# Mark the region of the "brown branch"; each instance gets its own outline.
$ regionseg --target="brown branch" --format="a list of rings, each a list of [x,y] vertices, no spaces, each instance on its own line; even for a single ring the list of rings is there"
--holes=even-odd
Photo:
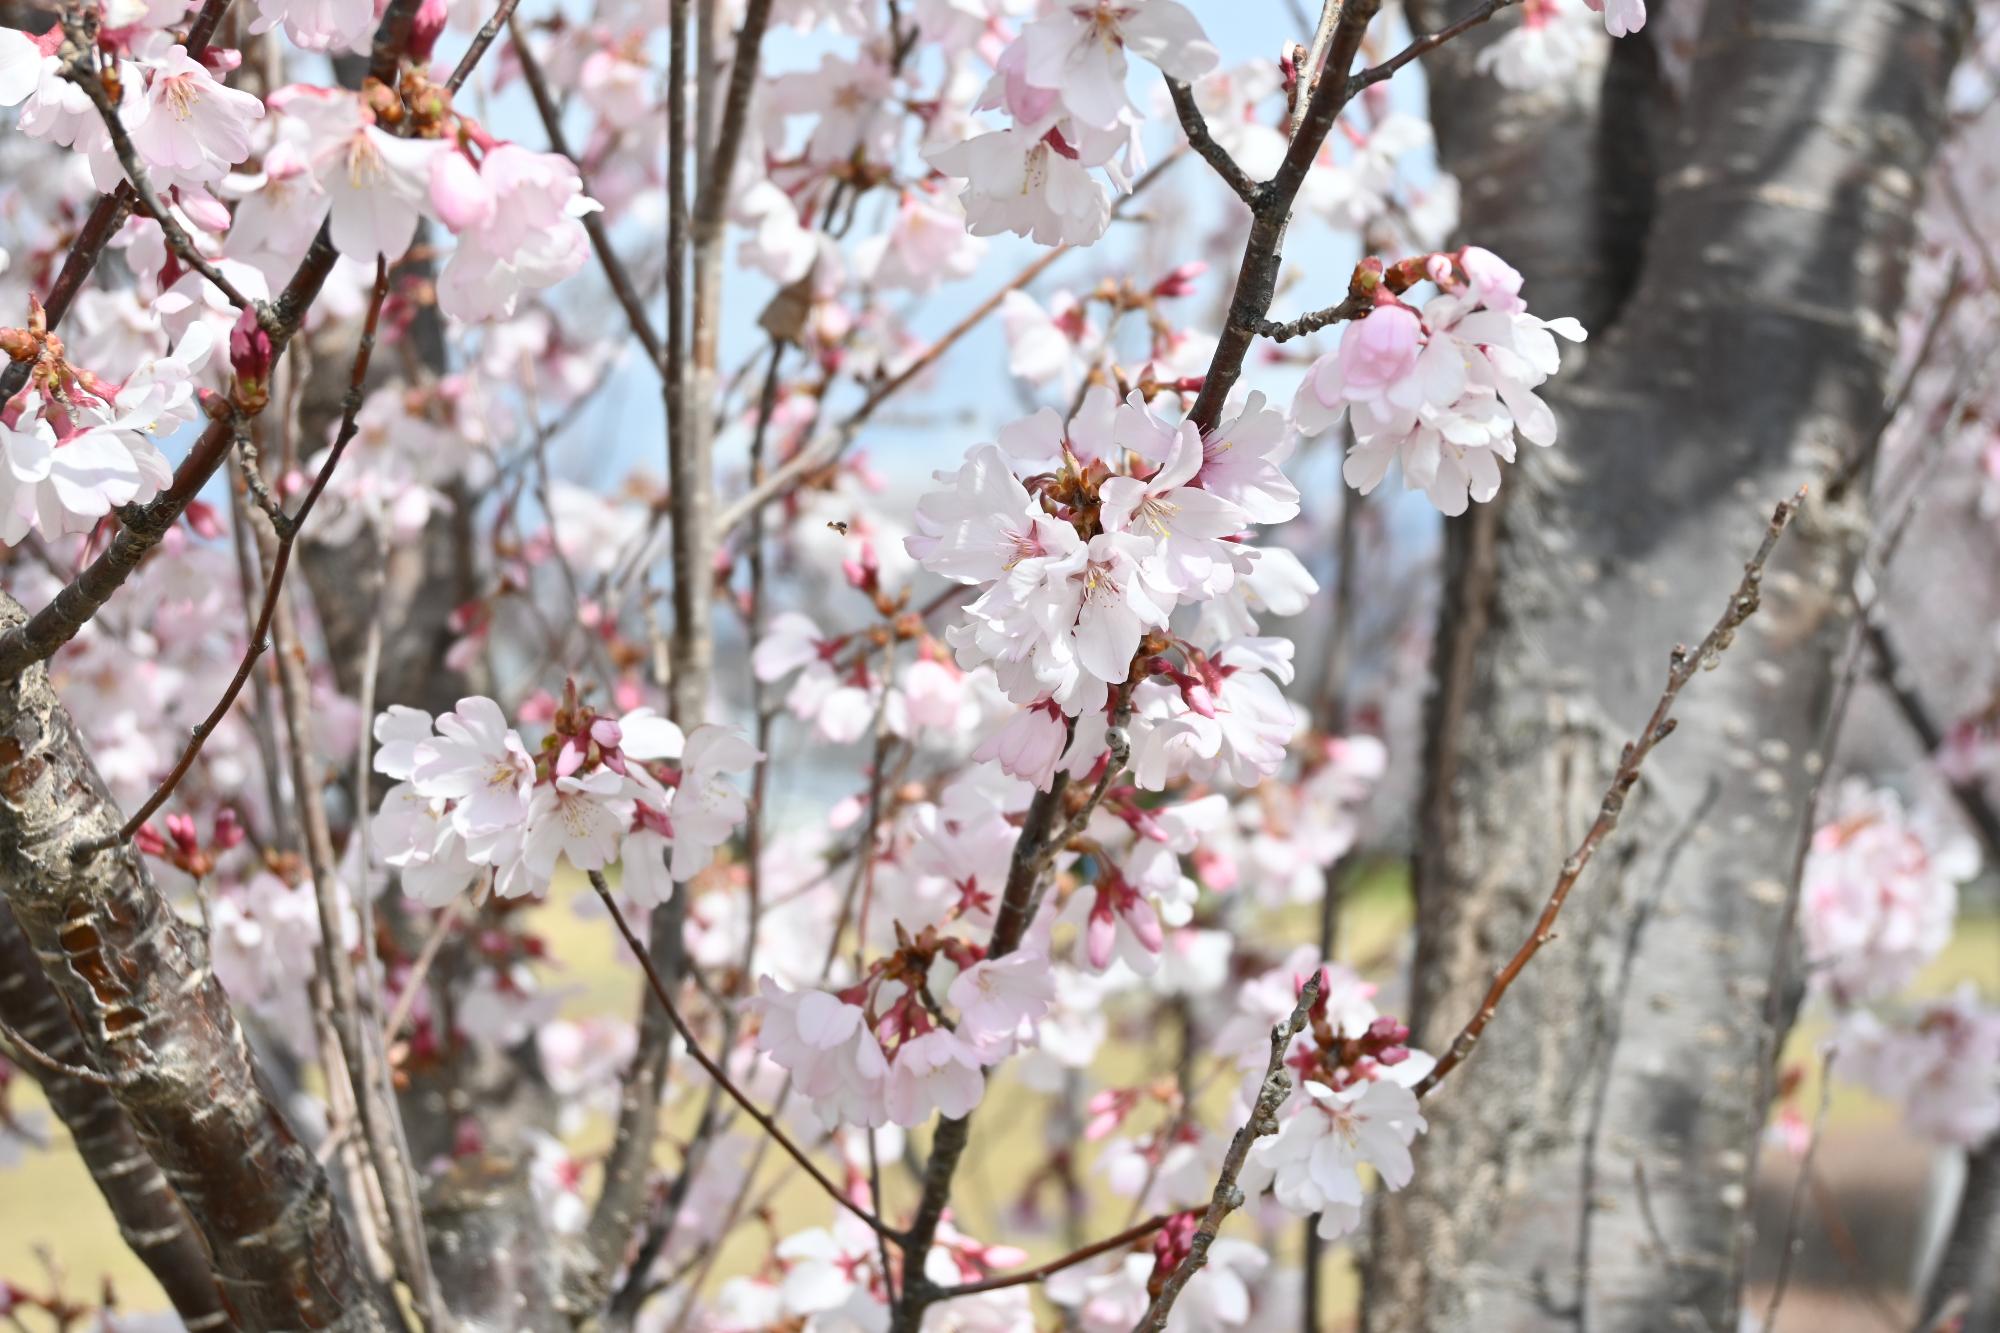
[[[495,39],[502,28],[510,24],[519,0],[501,0],[493,15],[482,27],[446,82],[445,87],[448,93],[456,94],[468,79],[482,56]]]
[[[1713,665],[1731,644],[1739,627],[1759,609],[1763,571],[1774,547],[1806,497],[1804,488],[1776,507],[1762,541],[1717,623],[1691,653],[1683,644],[1672,650],[1667,685],[1637,740],[1626,743],[1596,819],[1577,849],[1565,860],[1549,898],[1531,932],[1491,984],[1480,1007],[1435,1066],[1413,1089],[1419,1098],[1429,1093],[1471,1053],[1510,987],[1541,947],[1554,937],[1552,931],[1564,903],[1598,849],[1614,831],[1646,758],[1678,725],[1671,712],[1681,692],[1700,670]]]
[[[276,597],[277,613],[268,627],[275,657],[296,814],[302,827],[320,934],[319,965],[331,1002],[329,1015],[344,1067],[325,1070],[329,1081],[346,1074],[362,1135],[362,1143],[385,1208],[393,1260],[427,1329],[442,1330],[451,1327],[432,1274],[408,1151],[391,1085],[377,1019],[363,1010],[363,996],[346,943],[338,864],[325,807],[323,775],[318,771],[309,717],[311,688],[304,651],[286,601]],[[266,583],[275,593],[282,575],[275,562],[284,540],[267,527],[257,533],[267,566]],[[378,292],[387,284],[382,263],[378,258]]]
[[[1348,0],[1339,14],[1327,52],[1325,69],[1313,90],[1279,169],[1260,191],[1227,316],[1201,389],[1188,417],[1204,434],[1216,427],[1227,396],[1241,374],[1246,355],[1268,315],[1275,294],[1284,233],[1294,201],[1318,153],[1352,93],[1345,75],[1352,65],[1366,31],[1379,8],[1379,0]]]
[[[1936,756],[1945,743],[1944,733],[1909,677],[1905,661],[1873,607],[1861,607],[1862,633],[1877,665],[1880,679],[1903,718],[1930,758]],[[1956,804],[1982,844],[1987,865],[2000,864],[2000,815],[1976,776],[1963,782],[1954,781],[1946,783]]]
[[[883,1233],[900,1240],[900,1236],[875,1215],[852,1201],[779,1126],[774,1118],[756,1105],[731,1079],[725,1069],[704,1050],[686,1022],[648,954],[616,902],[601,871],[589,871],[587,876],[647,978],[651,992],[685,1045],[689,1054],[752,1119],[838,1204],[879,1234]]]
[[[1188,84],[1167,76],[1166,82],[1179,122],[1190,146],[1209,165],[1238,198],[1254,208],[1259,201],[1260,187],[1234,159],[1227,149],[1214,140],[1205,118]]]
[[[1416,39],[1395,55],[1380,64],[1354,75],[1348,82],[1348,96],[1352,97],[1368,87],[1388,79],[1402,68],[1469,30],[1487,22],[1502,10],[1514,4],[1520,0],[1486,0],[1479,8],[1444,28]]]
[[[1824,1134],[1825,1123],[1832,1096],[1832,1076],[1837,1048],[1829,1044],[1821,1060],[1819,1097],[1811,1132],[1789,1200],[1777,1270],[1762,1326],[1762,1333],[1773,1333],[1777,1317],[1789,1284],[1798,1252],[1802,1245],[1799,1229],[1802,1218],[1804,1196],[1813,1175],[1814,1160]]]
[[[1339,303],[1298,317],[1288,322],[1261,321],[1257,327],[1258,335],[1280,343],[1311,334],[1332,324],[1361,318],[1375,307],[1372,297],[1351,295]]]
[[[212,733],[231,709],[269,644],[272,622],[297,536],[358,429],[357,420],[364,385],[389,284],[386,265],[378,255],[376,280],[350,375],[340,428],[326,459],[294,515],[270,514],[278,539],[264,595],[244,653],[233,676],[210,713],[191,730],[189,741],[170,772],[114,836],[80,845],[73,854],[84,858],[133,837],[169,798],[194,763]],[[246,469],[246,479],[255,469]]]
[[[224,409],[224,415],[212,421],[177,468],[173,482],[150,504],[121,512],[121,527],[104,552],[28,621],[0,633],[0,685],[21,673],[26,667],[49,658],[80,631],[159,542],[228,456],[240,419],[233,409]],[[273,365],[281,358],[338,257],[324,225],[298,269],[270,310]]]
[[[75,297],[87,281],[108,242],[118,232],[136,197],[128,182],[121,182],[112,192],[100,196],[73,241],[60,273],[43,302],[47,330],[56,331]],[[199,61],[231,0],[206,0],[183,43],[189,58]],[[33,362],[10,362],[0,373],[0,406],[12,398],[27,380]]]
[[[1159,1214],[1133,1225],[1118,1233],[1032,1268],[942,1289],[934,1299],[939,1302],[1041,1281],[1058,1272],[1103,1254],[1124,1248],[1156,1232],[1168,1223],[1175,1214]]]
[[[160,227],[169,248],[188,266],[217,288],[236,309],[249,309],[253,303],[212,263],[201,254],[191,238],[157,196],[138,153],[92,59],[96,50],[94,20],[88,23],[75,11],[68,11],[63,18],[65,37],[62,75],[84,91],[99,113],[120,163],[137,198],[136,208],[152,218]]]
[[[600,213],[591,211],[581,219],[610,286],[635,337],[640,341],[654,367],[664,376],[668,374],[667,351],[651,324],[650,318],[630,274],[613,245]],[[590,192],[580,159],[571,151],[561,128],[561,111],[553,97],[544,74],[513,14],[507,16],[507,24],[521,71],[553,150],[575,163],[585,195]]]
[[[1025,287],[1076,246],[1062,245],[1049,250],[1027,265],[954,325],[900,371],[872,388],[859,406],[830,433],[803,448],[719,512],[715,527],[717,541],[725,539],[737,526],[764,505],[785,494],[814,473],[836,461],[854,441],[861,428],[888,399],[933,366],[947,351],[1001,306],[1008,294]],[[1134,182],[1133,189],[1113,208],[1113,218],[1178,160],[1178,154],[1163,159]]]
[[[1206,1264],[1209,1251],[1227,1215],[1244,1205],[1245,1195],[1236,1182],[1257,1139],[1278,1132],[1277,1114],[1293,1088],[1284,1064],[1286,1051],[1293,1037],[1304,1028],[1321,992],[1323,972],[1316,969],[1303,985],[1292,1014],[1272,1030],[1266,1071],[1253,1112],[1232,1138],[1209,1203],[1191,1243],[1189,1253],[1175,1267],[1132,1332],[1155,1333],[1165,1329],[1173,1304],[1196,1272]]]

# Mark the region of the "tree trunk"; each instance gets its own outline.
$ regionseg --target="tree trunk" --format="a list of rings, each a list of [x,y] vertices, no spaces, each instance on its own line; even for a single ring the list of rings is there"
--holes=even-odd
[[[1563,439],[1508,477],[1501,507],[1454,534],[1417,857],[1416,1041],[1440,1051],[1475,1010],[1496,966],[1519,943],[1597,808],[1620,748],[1659,697],[1671,648],[1713,625],[1777,501],[1871,447],[1887,379],[1920,185],[1941,129],[1941,100],[1965,16],[1948,0],[1770,0],[1751,6],[1709,4],[1685,108],[1665,145],[1655,196],[1631,166],[1646,151],[1642,49],[1613,58],[1596,111],[1573,107],[1542,128],[1477,114],[1478,93],[1461,118],[1440,98],[1440,141],[1454,170],[1495,142],[1539,145],[1538,171],[1569,163],[1570,206],[1525,195],[1467,199],[1468,225],[1527,274],[1534,310],[1602,319],[1581,370],[1554,383]],[[1764,602],[1717,673],[1689,687],[1678,732],[1651,762],[1614,842],[1586,874],[1549,947],[1533,961],[1464,1068],[1425,1102],[1431,1128],[1412,1187],[1383,1201],[1367,1276],[1370,1329],[1733,1329],[1745,1203],[1788,996],[1771,992],[1790,947],[1781,949],[1838,661],[1850,627],[1849,579],[1866,524],[1857,488],[1837,505],[1816,499],[1786,539],[1764,582]],[[1514,238],[1530,216],[1557,232]]]
[[[246,1333],[264,1330],[385,1330],[391,1321],[361,1272],[323,1174],[271,1100],[221,986],[207,966],[205,941],[176,917],[133,849],[125,845],[78,862],[71,850],[116,829],[122,820],[48,681],[45,667],[37,663],[0,690],[0,891],[74,1018],[91,1066],[114,1079],[113,1094],[151,1157],[203,1235],[227,1304]],[[0,592],[0,626],[26,619],[18,604]]]
[[[20,1067],[37,1081],[103,1196],[125,1242],[152,1272],[190,1333],[231,1328],[232,1323],[212,1275],[209,1257],[173,1190],[139,1140],[112,1091],[101,1084],[65,1074],[30,1060]],[[0,903],[0,1018],[51,1059],[73,1067],[89,1067],[81,1037],[61,998],[50,984],[30,944],[4,903]]]

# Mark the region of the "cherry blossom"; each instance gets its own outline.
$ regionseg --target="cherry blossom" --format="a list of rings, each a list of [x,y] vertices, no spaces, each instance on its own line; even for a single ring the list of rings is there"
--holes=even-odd
[[[1060,6],[1024,28],[1020,39],[1025,48],[1024,77],[1031,85],[1057,92],[1071,112],[1088,124],[1110,129],[1128,105],[1125,90],[1127,48],[1161,68],[1169,76],[1188,83],[1213,70],[1219,58],[1192,13],[1174,0],[1099,0]]]
[[[249,155],[251,126],[265,114],[262,102],[253,95],[220,84],[178,44],[151,65],[145,113],[129,128],[133,146],[155,172],[175,182],[190,184],[214,182]]]
[[[269,103],[285,113],[289,132],[300,131],[312,173],[329,206],[332,241],[343,254],[359,259],[398,258],[409,248],[430,192],[431,162],[445,147],[438,142],[398,138],[379,129],[371,114],[353,94],[296,85],[273,94]]]
[[[1965,837],[1945,835],[1928,821],[1910,817],[1894,793],[1852,785],[1842,789],[1835,819],[1815,831],[1804,869],[1800,913],[1807,957],[1816,981],[1844,1005],[1884,996],[1904,987],[1948,942],[1957,909],[1958,884],[1971,878],[1980,867],[1976,850]]]
[[[1315,1080],[1303,1083],[1297,1108],[1271,1138],[1260,1140],[1252,1150],[1252,1163],[1271,1180],[1277,1200],[1290,1211],[1304,1215],[1320,1214],[1319,1231],[1323,1238],[1337,1239],[1357,1226],[1364,1194],[1357,1168],[1365,1163],[1391,1191],[1401,1189],[1415,1174],[1409,1143],[1427,1127],[1413,1093],[1398,1082],[1377,1078],[1338,1092]]]
[[[985,1082],[979,1050],[951,1031],[937,1029],[901,1043],[891,1064],[886,1094],[890,1121],[910,1128],[925,1123],[934,1112],[952,1118],[966,1116],[983,1098]]]

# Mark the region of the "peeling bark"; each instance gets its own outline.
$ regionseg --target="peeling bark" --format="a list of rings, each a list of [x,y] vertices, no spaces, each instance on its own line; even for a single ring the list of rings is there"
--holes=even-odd
[[[113,1093],[139,1139],[203,1235],[228,1307],[244,1330],[329,1330],[377,1333],[392,1326],[361,1274],[323,1173],[270,1098],[221,986],[207,966],[205,941],[174,915],[135,851],[124,845],[77,863],[72,849],[116,830],[122,820],[39,663],[0,691],[0,890],[75,1020],[89,1063],[116,1081]],[[13,600],[0,593],[0,624],[19,624],[25,615]]]
[[[1599,109],[1572,108],[1539,132],[1497,116],[1471,128],[1470,161],[1460,161],[1448,101],[1436,108],[1450,166],[1483,174],[1484,135],[1540,173],[1570,163],[1573,197],[1500,199],[1497,235],[1474,196],[1466,209],[1479,238],[1525,271],[1535,310],[1599,319],[1586,363],[1552,383],[1563,440],[1509,477],[1506,506],[1454,534],[1455,567],[1440,644],[1417,875],[1419,942],[1412,1006],[1417,1042],[1437,1049],[1476,1008],[1495,964],[1516,946],[1594,810],[1621,738],[1647,711],[1669,648],[1703,629],[1739,575],[1771,503],[1867,447],[1885,392],[1914,218],[1964,15],[1948,0],[1769,0],[1709,6],[1686,108],[1659,183],[1643,253],[1619,252],[1616,216],[1644,186],[1617,174],[1644,73],[1614,61]],[[1369,1328],[1663,1330],[1735,1327],[1744,1210],[1785,997],[1770,993],[1839,656],[1852,626],[1847,588],[1867,519],[1853,500],[1809,506],[1764,583],[1764,609],[1722,671],[1691,686],[1682,727],[1650,767],[1615,844],[1581,884],[1556,941],[1524,975],[1467,1068],[1425,1105],[1432,1124],[1411,1189],[1383,1201],[1369,1273]]]
[[[202,1333],[234,1327],[210,1270],[210,1259],[176,1195],[144,1148],[111,1089],[29,1062],[21,1069],[36,1080],[100,1191],[126,1243],[151,1271],[190,1333]],[[88,1061],[79,1032],[8,908],[0,903],[0,1018],[44,1053],[65,1064],[83,1067]]]

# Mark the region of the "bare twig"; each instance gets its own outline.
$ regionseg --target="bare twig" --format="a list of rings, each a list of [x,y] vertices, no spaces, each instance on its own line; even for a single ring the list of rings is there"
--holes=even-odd
[[[0,1053],[20,1064],[32,1063],[51,1073],[103,1088],[116,1088],[131,1081],[130,1076],[115,1078],[93,1069],[66,1063],[42,1050],[18,1030],[0,1019]]]
[[[1007,295],[1028,285],[1075,246],[1056,246],[1032,261],[953,326],[901,370],[872,388],[862,403],[830,433],[809,444],[720,511],[715,526],[716,540],[723,540],[752,513],[838,459],[857,436],[862,426],[888,399],[926,371],[952,347],[1002,305]],[[1163,159],[1134,182],[1132,190],[1113,209],[1114,218],[1179,158],[1177,154]]]
[[[252,307],[252,302],[204,255],[157,195],[137,151],[92,59],[97,46],[81,15],[72,11],[64,15],[65,46],[63,76],[83,90],[98,112],[138,201],[136,206],[159,225],[169,248],[186,264],[214,286],[239,310]]]
[[[1101,1255],[1125,1248],[1156,1232],[1171,1220],[1174,1214],[1159,1214],[1128,1227],[1120,1232],[1034,1267],[944,1289],[935,1298],[939,1302],[1016,1286],[1040,1282],[1053,1274]]]
[[[601,871],[590,871],[587,876],[645,974],[654,997],[685,1044],[689,1054],[730,1096],[822,1189],[842,1207],[874,1230],[901,1239],[878,1217],[853,1202],[780,1127],[772,1116],[763,1111],[731,1080],[726,1070],[701,1047],[679,1010],[648,953],[619,908]]]
[[[629,272],[615,249],[600,213],[591,212],[581,219],[614,295],[624,313],[633,335],[640,341],[654,367],[663,375],[669,374],[666,348],[652,326],[648,313]],[[506,21],[522,73],[554,151],[576,163],[584,194],[589,194],[589,185],[580,160],[570,149],[561,127],[561,114],[542,70],[514,15],[510,13]]]
[[[1863,606],[1861,613],[1863,637],[1877,664],[1879,677],[1903,718],[1929,757],[1935,757],[1946,741],[1942,730],[1911,680],[1905,662],[1875,608]],[[2000,813],[1976,777],[1963,781],[1950,781],[1946,784],[1965,819],[1980,840],[1987,864],[2000,864]]]
[[[1180,124],[1191,148],[1208,163],[1227,186],[1244,202],[1254,207],[1258,200],[1260,187],[1234,159],[1227,149],[1215,141],[1189,85],[1168,76],[1166,82]]]
[[[1257,329],[1260,336],[1281,343],[1311,334],[1334,323],[1357,319],[1366,315],[1375,306],[1371,297],[1350,295],[1339,303],[1298,317],[1283,323],[1266,320],[1259,323]]]
[[[1173,1270],[1132,1333],[1157,1333],[1165,1329],[1172,1308],[1185,1286],[1207,1261],[1209,1251],[1227,1215],[1244,1205],[1245,1195],[1236,1182],[1257,1140],[1278,1131],[1277,1114],[1293,1089],[1283,1060],[1292,1038],[1305,1027],[1310,1013],[1320,996],[1323,972],[1316,969],[1303,985],[1292,1015],[1272,1029],[1266,1072],[1251,1115],[1232,1138],[1209,1203],[1191,1243],[1189,1252]]]
[[[501,0],[493,15],[482,27],[446,82],[445,89],[454,94],[460,90],[487,49],[497,37],[499,31],[510,23],[520,0]]]
[[[1539,949],[1553,937],[1553,927],[1564,903],[1599,847],[1614,831],[1647,756],[1676,729],[1672,710],[1681,692],[1699,671],[1713,664],[1731,644],[1739,627],[1759,608],[1763,571],[1774,547],[1806,497],[1803,489],[1776,507],[1762,541],[1717,623],[1691,653],[1683,644],[1672,651],[1667,685],[1637,740],[1626,744],[1594,823],[1576,850],[1565,860],[1548,901],[1530,933],[1491,984],[1480,1007],[1436,1065],[1413,1089],[1420,1098],[1436,1087],[1473,1050],[1510,987]]]
[[[1402,50],[1382,63],[1354,75],[1348,82],[1349,96],[1391,77],[1400,69],[1467,31],[1488,21],[1501,11],[1520,0],[1487,0],[1479,8],[1444,28],[1416,39]]]
[[[1814,1161],[1821,1142],[1832,1093],[1832,1075],[1837,1049],[1829,1044],[1821,1059],[1819,1096],[1811,1132],[1789,1200],[1777,1270],[1762,1326],[1763,1333],[1773,1333],[1778,1313],[1788,1287],[1797,1255],[1803,1243],[1799,1233],[1805,1194],[1813,1173]]]
[[[326,459],[295,514],[273,516],[273,526],[279,537],[264,595],[248,644],[233,676],[210,713],[191,730],[189,740],[172,769],[111,840],[100,839],[78,845],[73,854],[83,859],[133,837],[169,798],[194,763],[210,736],[230,711],[260,658],[270,645],[270,630],[296,538],[357,430],[357,417],[380,316],[389,289],[386,265],[378,255],[376,280],[349,379],[341,425]]]

